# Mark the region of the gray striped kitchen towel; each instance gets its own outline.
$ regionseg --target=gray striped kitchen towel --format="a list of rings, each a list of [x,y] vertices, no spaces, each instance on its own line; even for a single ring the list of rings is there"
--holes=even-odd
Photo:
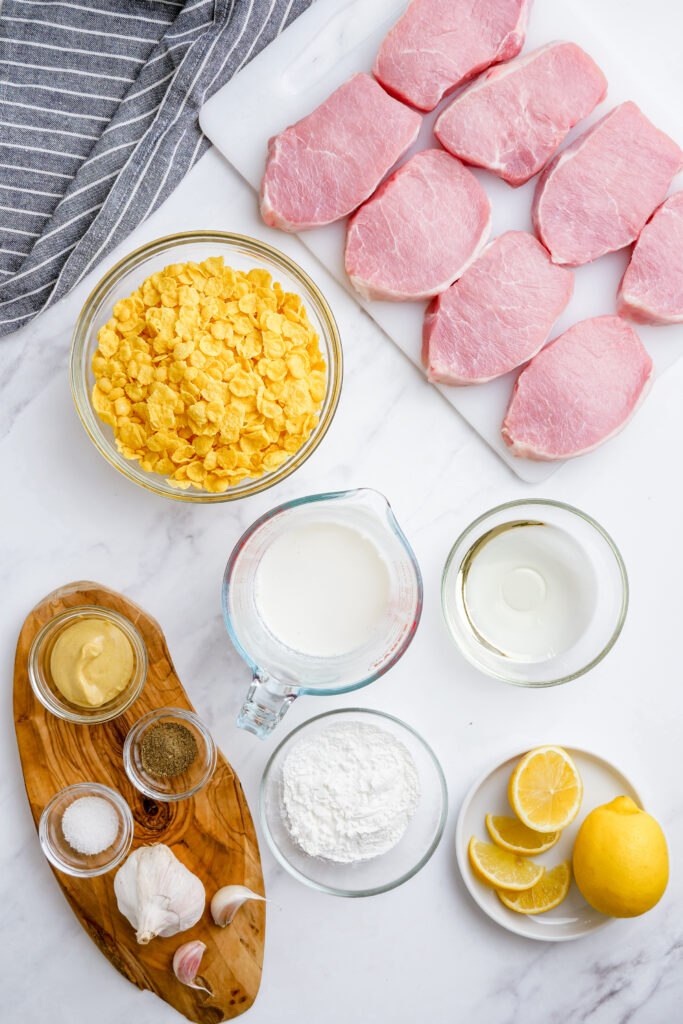
[[[75,286],[116,245],[162,203],[209,145],[198,124],[200,105],[304,10],[312,0],[45,0],[0,0],[0,336],[12,333]]]

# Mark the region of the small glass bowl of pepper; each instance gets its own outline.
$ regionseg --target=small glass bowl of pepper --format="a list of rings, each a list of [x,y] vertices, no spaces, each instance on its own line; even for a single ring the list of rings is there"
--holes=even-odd
[[[162,708],[148,713],[141,717],[129,731],[124,744],[123,755],[124,767],[129,779],[140,792],[151,799],[164,802],[173,802],[185,799],[197,793],[210,779],[215,769],[217,754],[214,742],[208,730],[195,713],[179,708]]]

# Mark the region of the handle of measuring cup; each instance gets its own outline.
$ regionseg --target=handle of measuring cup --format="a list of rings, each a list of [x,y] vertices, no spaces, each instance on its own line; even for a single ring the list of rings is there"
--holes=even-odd
[[[263,739],[271,733],[283,717],[297,696],[299,691],[297,687],[282,683],[264,673],[257,671],[254,675],[247,697],[237,717],[237,726]]]

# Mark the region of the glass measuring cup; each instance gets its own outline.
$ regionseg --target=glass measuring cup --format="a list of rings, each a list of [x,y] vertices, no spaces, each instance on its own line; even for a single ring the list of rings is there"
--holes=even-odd
[[[258,519],[239,540],[228,561],[223,581],[222,604],[227,629],[235,648],[252,670],[253,681],[237,720],[237,725],[264,739],[274,728],[299,694],[330,695],[351,691],[371,683],[395,664],[410,644],[419,623],[423,600],[423,585],[419,565],[384,496],[372,489],[359,489],[308,496],[279,506]],[[359,531],[372,542],[382,557],[390,575],[390,596],[385,615],[367,642],[355,649],[335,656],[312,655],[286,646],[268,628],[261,618],[255,598],[255,578],[261,559],[268,548],[285,530],[308,523],[330,522],[347,526]]]

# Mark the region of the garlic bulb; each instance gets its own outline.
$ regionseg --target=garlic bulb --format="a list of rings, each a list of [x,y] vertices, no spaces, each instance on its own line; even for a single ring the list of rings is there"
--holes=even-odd
[[[204,909],[206,896],[202,882],[179,861],[168,847],[160,843],[136,849],[117,872],[113,883],[119,909],[135,929],[138,943],[145,944],[156,936],[168,937],[187,929],[198,921]]]
[[[211,989],[204,985],[195,984],[195,980],[201,960],[206,949],[206,945],[198,939],[180,946],[176,951],[173,957],[173,970],[178,980],[183,984],[194,989],[201,990],[211,994]]]
[[[251,899],[266,902],[265,897],[255,893],[245,886],[236,884],[226,886],[218,890],[212,898],[210,907],[214,923],[220,927],[224,927],[231,923],[236,913],[244,902]]]

